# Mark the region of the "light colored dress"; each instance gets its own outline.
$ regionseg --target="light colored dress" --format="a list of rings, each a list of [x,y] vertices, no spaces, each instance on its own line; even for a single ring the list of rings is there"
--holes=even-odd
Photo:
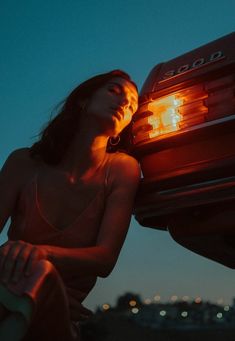
[[[70,320],[68,297],[71,296],[81,303],[94,286],[97,278],[93,276],[78,277],[76,273],[68,279],[63,273],[59,273],[55,267],[48,261],[39,261],[32,275],[26,278],[23,273],[20,281],[16,284],[8,284],[7,288],[0,284],[0,302],[4,304],[9,310],[21,312],[24,316],[29,325],[28,332],[24,340],[56,340],[60,341],[80,340],[78,332],[74,326],[75,322]],[[8,234],[9,240],[21,240],[33,244],[50,245],[67,248],[78,248],[95,246],[104,210],[105,202],[108,191],[108,181],[110,166],[115,154],[108,154],[102,168],[99,169],[102,181],[101,186],[97,193],[92,199],[87,207],[83,210],[72,224],[61,231],[48,222],[41,211],[38,200],[37,188],[38,184],[37,178],[37,174],[28,182],[21,193],[14,211],[12,215]],[[30,298],[31,306],[26,304],[23,299],[19,299],[23,297]],[[82,233],[86,228],[86,234]]]

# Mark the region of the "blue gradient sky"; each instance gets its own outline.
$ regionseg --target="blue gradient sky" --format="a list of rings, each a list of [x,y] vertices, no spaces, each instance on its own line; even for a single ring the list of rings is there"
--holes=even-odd
[[[0,161],[1,165],[12,149],[32,145],[35,136],[44,123],[48,120],[52,109],[59,102],[80,82],[97,73],[105,72],[115,68],[120,68],[129,72],[140,88],[150,69],[159,62],[168,60],[227,34],[235,30],[235,2],[231,0],[166,1],[148,0],[71,0],[67,1],[55,0],[46,1],[32,0],[9,0],[1,2],[0,21],[1,52],[0,56],[1,78],[0,88],[1,100],[0,129]],[[96,287],[86,300],[87,307],[93,308],[104,302],[115,303],[116,298],[127,290],[142,294],[142,298],[152,298],[156,293],[160,293],[164,302],[173,294],[181,296],[186,295],[193,297],[198,296],[215,301],[222,297],[228,304],[234,295],[235,274],[232,270],[196,255],[176,244],[167,233],[142,227],[133,219],[124,247],[116,267],[108,279],[99,279]],[[1,242],[5,237],[5,231],[1,236]]]

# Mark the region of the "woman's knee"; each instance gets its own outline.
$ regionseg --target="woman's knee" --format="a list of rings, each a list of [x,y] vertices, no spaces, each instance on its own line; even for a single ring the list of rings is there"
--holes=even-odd
[[[55,267],[50,261],[46,260],[40,260],[35,267],[33,274],[34,275],[38,278],[38,284],[41,283],[40,287],[41,287],[42,291],[44,291],[46,287],[50,292],[56,295],[59,291],[65,291],[63,281],[59,273]]]
[[[37,272],[41,272],[50,277],[57,276],[58,276],[58,272],[53,264],[48,260],[41,259],[43,260],[39,260],[36,265],[34,270]]]
[[[37,262],[37,267],[44,270],[48,272],[53,272],[55,268],[53,264],[48,260],[44,259],[42,259]]]

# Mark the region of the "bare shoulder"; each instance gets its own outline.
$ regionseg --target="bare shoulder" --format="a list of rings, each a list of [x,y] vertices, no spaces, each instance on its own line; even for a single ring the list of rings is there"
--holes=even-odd
[[[10,153],[10,154],[7,158],[2,168],[1,173],[2,176],[12,177],[13,176],[18,179],[27,176],[32,170],[35,166],[35,164],[31,157],[30,158],[29,148],[19,148],[21,149],[17,149]]]
[[[29,148],[28,148],[24,147],[26,148],[20,148],[13,151],[9,154],[8,159],[11,161],[16,160],[20,160],[27,159],[29,156]]]
[[[29,148],[19,148],[21,149],[17,149],[11,152],[7,158],[5,163],[4,166],[21,166],[32,163],[29,152]]]
[[[7,220],[12,213],[16,203],[21,190],[29,177],[32,173],[32,165],[33,163],[30,159],[29,152],[29,148],[22,148],[12,152],[8,157],[5,162],[0,172],[0,233]]]
[[[140,167],[138,161],[133,157],[129,155],[122,152],[118,152],[113,155],[112,165],[111,170],[111,174],[113,182],[125,185],[131,186],[131,184],[135,186],[139,184],[141,174],[140,169]]]

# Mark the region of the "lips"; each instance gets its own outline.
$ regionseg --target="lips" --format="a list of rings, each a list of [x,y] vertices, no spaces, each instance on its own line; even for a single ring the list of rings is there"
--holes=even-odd
[[[124,117],[124,113],[123,108],[118,106],[119,107],[111,107],[111,109],[115,112],[115,116],[119,119],[122,119]]]

